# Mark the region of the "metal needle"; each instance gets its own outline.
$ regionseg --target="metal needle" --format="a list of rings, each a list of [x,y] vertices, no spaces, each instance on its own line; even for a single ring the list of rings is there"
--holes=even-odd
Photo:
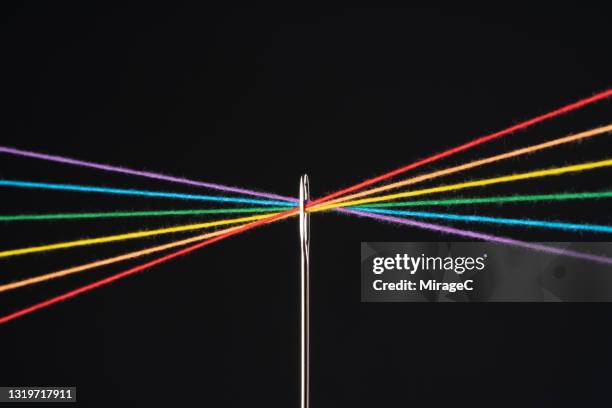
[[[309,408],[310,402],[310,392],[309,388],[310,372],[310,360],[309,353],[310,349],[309,338],[310,308],[309,301],[310,297],[309,288],[310,279],[309,268],[309,259],[310,227],[309,216],[305,210],[305,206],[309,198],[309,183],[307,175],[303,175],[300,179],[299,198],[300,211],[299,215],[300,223],[301,265],[300,296],[300,408]]]

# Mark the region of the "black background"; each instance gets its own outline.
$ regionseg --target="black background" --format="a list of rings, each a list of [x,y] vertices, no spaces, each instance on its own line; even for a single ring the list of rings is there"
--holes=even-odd
[[[608,10],[556,4],[555,8],[303,9],[274,8],[225,10],[172,5],[89,6],[28,3],[2,6],[2,144],[296,196],[299,175],[308,171],[316,197],[610,87],[609,17]],[[0,327],[0,384],[5,385],[76,385],[81,406],[211,406],[247,406],[291,407],[297,404],[297,323],[298,255],[296,220],[275,224],[232,238],[120,282]],[[359,300],[359,242],[364,241],[433,241],[445,239],[437,234],[332,214],[317,214],[312,226],[313,320],[312,407],[408,405],[585,406],[608,406],[612,309],[608,304],[361,304]],[[5,189],[0,194],[2,213],[206,207],[195,203]],[[187,218],[2,224],[1,248],[11,248],[195,221]],[[206,191],[5,155],[0,158],[1,178],[199,192]],[[610,118],[610,102],[599,104],[432,165],[434,169],[605,124]],[[4,259],[0,271],[8,281],[174,239],[161,238]],[[447,182],[606,158],[611,144],[604,137],[445,178]],[[612,223],[607,201],[576,203],[543,203],[454,208],[447,211]],[[598,190],[609,186],[610,170],[597,170],[585,174],[536,180],[470,191],[462,195]],[[4,313],[138,264],[140,260],[1,295],[1,306]],[[477,225],[478,230],[529,240],[606,240],[605,236]]]

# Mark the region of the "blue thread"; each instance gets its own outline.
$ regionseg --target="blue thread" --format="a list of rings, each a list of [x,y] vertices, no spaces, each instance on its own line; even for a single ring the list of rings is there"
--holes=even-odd
[[[82,185],[45,183],[10,180],[0,180],[0,186],[27,188],[35,188],[57,190],[98,193],[164,198],[171,198],[189,200],[225,202],[252,204],[294,207],[295,204],[283,201],[269,200],[264,200],[245,198],[240,198],[221,196],[199,195],[167,192],[130,189],[99,187]]]
[[[365,212],[394,215],[402,215],[423,218],[441,219],[446,220],[472,222],[493,223],[500,224],[526,226],[577,231],[590,231],[597,232],[612,233],[612,226],[589,224],[581,224],[539,220],[521,219],[468,215],[414,211],[392,210],[384,210],[372,208],[354,208]]]

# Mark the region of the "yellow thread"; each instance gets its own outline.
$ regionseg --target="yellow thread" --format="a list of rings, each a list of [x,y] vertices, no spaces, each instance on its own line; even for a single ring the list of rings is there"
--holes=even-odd
[[[564,144],[579,141],[588,138],[612,132],[612,124],[611,124],[575,134],[569,135],[539,144],[518,149],[508,152],[444,169],[409,178],[393,183],[355,193],[328,201],[325,205],[330,205],[339,202],[347,201],[393,189],[422,182],[428,180],[470,169],[510,158],[532,153]]]
[[[1,285],[0,286],[0,293],[11,290],[67,276],[84,271],[111,264],[140,257],[176,247],[185,245],[194,242],[200,241],[220,235],[241,227],[236,226],[217,231],[157,246],[116,256],[61,270]]]
[[[207,228],[217,226],[233,224],[259,220],[265,218],[270,217],[276,214],[268,214],[222,220],[204,223],[193,224],[152,230],[134,232],[88,239],[82,239],[78,240],[45,245],[8,250],[0,252],[0,258],[39,252],[83,246],[141,238],[164,234],[188,231]]]
[[[523,173],[479,180],[418,190],[404,192],[357,200],[325,205],[318,207],[313,207],[308,211],[317,212],[342,207],[351,206],[384,201],[388,201],[396,199],[457,190],[474,187],[479,187],[494,184],[542,177],[580,171],[612,166],[612,159],[609,159],[601,161],[584,163],[580,164],[561,167],[534,171]]]

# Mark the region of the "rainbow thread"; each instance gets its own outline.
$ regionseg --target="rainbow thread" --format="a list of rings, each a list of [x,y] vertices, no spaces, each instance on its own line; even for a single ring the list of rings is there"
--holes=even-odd
[[[432,172],[400,181],[352,194],[333,200],[327,202],[327,204],[338,202],[353,200],[357,198],[405,186],[414,184],[452,174],[508,159],[528,154],[532,154],[536,152],[569,143],[576,142],[592,137],[606,134],[612,132],[612,125],[607,125],[579,133],[566,136],[542,143],[518,149],[486,158],[473,161],[460,165]]]
[[[340,212],[387,222],[411,226],[437,232],[493,242],[543,252],[608,264],[612,264],[612,258],[482,233],[391,216],[386,214],[444,219],[453,221],[490,222],[502,224],[603,232],[612,232],[612,227],[600,225],[571,223],[427,212],[375,209],[386,205],[380,204],[363,207],[361,205],[434,193],[562,174],[612,166],[612,159],[472,181],[357,200],[353,199],[372,194],[524,154],[608,132],[607,127],[603,127],[446,169],[335,199],[339,197],[413,169],[445,158],[492,140],[500,138],[612,96],[612,88],[597,94],[517,124],[503,130],[480,137],[463,144],[362,182],[336,191],[309,203],[306,207],[312,212],[335,209]],[[278,195],[165,175],[44,154],[0,146],[0,153],[4,153],[162,180],[266,198],[270,200],[188,194],[154,191],[7,180],[0,180],[0,186],[87,192],[166,198],[255,204],[280,207],[283,211],[275,213],[115,235],[5,251],[0,252],[1,257],[102,243],[206,228],[218,225],[245,224],[75,267],[12,283],[21,287],[103,265],[137,257],[196,241],[200,242],[121,272],[0,317],[1,324],[106,285],[227,238],[267,224],[281,220],[296,214],[295,199]],[[56,216],[60,219],[74,219],[120,216],[160,216],[161,211],[120,211],[112,213],[25,214],[5,217],[35,217],[30,220]],[[569,197],[569,193],[534,196],[492,197],[453,200],[469,204],[489,202],[531,201],[539,201],[542,196],[553,196],[557,199],[597,198],[584,196],[592,193],[576,193],[581,196]],[[388,203],[409,206],[419,202]],[[180,215],[168,213],[182,210],[169,210],[163,215]],[[428,200],[438,203],[452,200]],[[359,205],[358,209],[343,207]],[[262,210],[253,212],[269,212],[273,209]]]
[[[335,208],[365,204],[384,201],[388,201],[400,198],[419,196],[429,194],[445,192],[475,187],[481,187],[501,183],[559,175],[573,172],[577,172],[612,166],[612,158],[600,161],[583,163],[574,165],[559,167],[503,176],[447,185],[442,186],[386,195],[363,199],[332,204],[331,205],[325,204],[308,209],[312,212],[316,212]]]

